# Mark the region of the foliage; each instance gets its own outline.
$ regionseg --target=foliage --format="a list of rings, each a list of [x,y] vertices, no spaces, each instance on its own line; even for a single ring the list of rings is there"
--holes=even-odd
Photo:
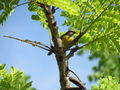
[[[47,25],[48,27],[48,25],[46,17],[44,13],[43,8],[39,7],[38,3],[36,2],[44,3],[42,4],[52,5],[56,7],[60,8],[67,11],[69,13],[74,14],[72,15],[77,15],[79,10],[78,6],[76,5],[75,4],[75,3],[70,0],[53,0],[55,1],[51,0],[36,0],[36,1],[29,3],[29,5],[28,10],[32,12],[36,12],[37,14],[32,15],[32,19],[38,21],[40,21],[44,28],[48,29]]]
[[[15,6],[16,4],[17,6],[20,0],[0,0],[0,24],[3,24],[4,20],[5,22],[7,18],[11,13],[11,12],[15,11],[13,9]]]
[[[94,74],[89,76],[89,79],[90,81],[97,80],[101,77],[108,76],[110,75],[116,77],[119,81],[120,72],[119,74],[120,66],[120,58],[119,60],[120,50],[120,29],[119,31],[120,24],[119,19],[120,19],[118,15],[120,14],[120,3],[118,0],[114,1],[108,1],[110,2],[103,0],[105,1],[99,0],[90,0],[90,2],[88,2],[80,3],[79,0],[76,0],[81,8],[81,12],[79,18],[77,15],[77,17],[66,12],[62,12],[62,14],[61,15],[66,17],[67,20],[65,21],[63,25],[71,26],[69,27],[72,29],[76,29],[80,31],[81,32],[88,31],[79,41],[79,43],[83,44],[88,42],[88,43],[91,42],[87,47],[83,49],[78,52],[79,54],[83,54],[84,51],[86,51],[86,49],[91,51],[90,61],[91,60],[95,60],[93,59],[98,58],[100,59],[98,65],[93,67],[94,73]],[[112,3],[111,5],[109,4]],[[107,7],[108,9],[105,8]],[[84,7],[84,11],[83,9]],[[109,5],[111,6],[108,6]],[[115,13],[117,14],[114,14]],[[84,40],[84,43],[83,42]]]
[[[47,25],[48,27],[48,23],[46,22],[47,20],[44,13],[43,9],[40,7],[39,6],[36,2],[32,2],[27,5],[29,6],[28,9],[29,11],[37,13],[35,14],[34,14],[31,16],[32,20],[40,21],[42,23],[40,24],[44,26],[43,27],[48,29]]]
[[[93,75],[89,75],[89,81],[97,80],[101,77],[107,76],[111,76],[116,77],[120,82],[120,71],[119,73],[120,69],[120,57],[116,55],[108,56],[110,55],[105,55],[101,54],[102,52],[103,51],[99,52],[96,52],[94,53],[90,56],[89,57],[90,60],[95,60],[97,57],[99,59],[98,66],[95,66],[91,69],[93,69],[94,73]]]
[[[76,32],[75,38],[76,37],[81,34],[82,35],[80,39],[78,41],[78,45],[83,45],[83,47],[81,51],[78,53],[81,53],[85,51],[85,50],[89,50],[91,53],[91,54],[90,58],[93,59],[93,57],[98,57],[100,58],[98,66],[93,67],[93,69],[95,72],[93,75],[89,76],[89,78],[92,82],[93,78],[97,79],[101,77],[110,75],[118,78],[120,74],[119,75],[120,66],[119,64],[120,60],[120,56],[119,58],[120,52],[120,17],[120,0],[29,0],[30,2],[28,5],[28,10],[32,12],[34,12],[37,14],[32,15],[32,19],[38,21],[40,21],[44,28],[49,29],[48,26],[48,21],[46,17],[43,9],[40,5],[41,3],[48,6],[52,11],[52,8],[65,10],[66,11],[61,11],[61,16],[65,17],[66,19],[63,25],[69,26],[69,29],[75,30]],[[0,3],[0,11],[2,12],[0,16],[0,24],[3,24],[3,20],[4,22],[12,10],[14,9],[14,6],[18,4],[19,0],[1,0]],[[94,90],[99,90],[99,88],[102,88],[104,90],[104,87],[102,85],[96,89]],[[105,79],[105,83],[109,81],[110,77],[107,79]],[[99,80],[102,81],[104,81],[104,79]],[[114,81],[114,78],[111,79]],[[52,23],[55,21],[51,21]],[[102,84],[101,82],[99,83]]]
[[[31,80],[30,82],[28,81],[30,77],[25,75],[23,72],[21,72],[15,68],[13,67],[11,67],[11,72],[7,72],[9,71],[5,69],[5,65],[6,67],[5,63],[4,65],[0,64],[0,90],[37,90],[35,88],[31,88],[32,82]]]
[[[120,88],[120,83],[116,78],[109,76],[110,77],[102,78],[98,81],[99,85],[100,86],[94,85],[92,86],[91,90],[119,90]]]
[[[80,12],[79,16],[72,15],[67,12],[63,11],[61,15],[62,16],[66,17],[66,20],[63,25],[71,26],[70,27],[71,29],[75,29],[79,31],[80,32],[86,32],[86,34],[80,39],[79,43],[81,43],[83,44],[91,41],[92,43],[88,45],[87,49],[88,49],[93,53],[97,51],[103,51],[103,54],[107,54],[112,55],[110,54],[115,53],[120,54],[120,46],[119,48],[120,42],[120,29],[119,31],[120,25],[119,19],[120,10],[119,5],[120,1],[117,0],[115,1],[112,0],[110,1],[92,0],[84,2],[83,2],[79,0],[75,0],[75,2],[79,7],[80,5]],[[82,42],[85,41],[84,43]],[[83,38],[84,37],[86,38]]]

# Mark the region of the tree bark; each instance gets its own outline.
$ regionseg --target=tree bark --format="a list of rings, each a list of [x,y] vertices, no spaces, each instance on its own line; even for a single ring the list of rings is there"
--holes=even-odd
[[[42,5],[44,9],[45,14],[48,21],[48,26],[50,29],[52,37],[52,40],[54,44],[54,52],[58,66],[59,71],[60,83],[61,89],[59,90],[65,90],[65,88],[70,87],[69,78],[68,79],[69,75],[69,72],[67,70],[68,60],[66,58],[66,51],[65,51],[63,46],[62,41],[60,38],[58,31],[57,23],[56,22],[53,14],[49,6],[43,5],[42,3]]]
[[[65,52],[62,57],[60,57],[56,55],[57,63],[58,63],[59,73],[60,82],[61,88],[60,90],[66,90],[64,89],[70,87],[69,75],[69,71],[67,71],[68,61],[67,62]]]

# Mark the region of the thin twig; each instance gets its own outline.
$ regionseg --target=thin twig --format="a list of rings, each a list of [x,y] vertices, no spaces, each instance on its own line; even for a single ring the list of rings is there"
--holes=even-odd
[[[45,50],[50,51],[50,49],[40,46],[35,43],[30,41],[31,40],[24,40],[17,38],[9,36],[3,36],[5,37],[13,39],[20,41],[25,42],[34,46],[41,48]]]
[[[25,2],[17,5],[14,7],[12,8],[14,9],[20,6],[33,2],[34,1],[28,1],[30,2]]]
[[[41,42],[34,41],[28,40],[31,42],[36,43],[34,44],[39,44],[49,49],[52,49],[50,47],[46,45],[41,43]]]
[[[73,73],[79,81],[81,81],[77,74],[75,72],[68,68],[69,72]]]

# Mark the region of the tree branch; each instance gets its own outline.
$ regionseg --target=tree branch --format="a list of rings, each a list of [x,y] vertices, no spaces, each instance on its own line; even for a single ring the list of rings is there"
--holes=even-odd
[[[11,37],[11,36],[3,36],[8,38],[15,39],[15,40],[22,41],[22,42],[25,42],[32,45],[32,46],[35,46],[43,49],[47,51],[50,51],[50,48],[47,46],[43,44],[41,42],[31,41],[30,40],[22,40],[23,39],[15,38],[15,37]],[[42,45],[42,46],[40,46],[36,44],[39,44]],[[42,46],[45,46],[45,47],[42,47]],[[45,47],[46,47],[46,48]]]
[[[34,44],[39,44],[49,49],[52,49],[50,47],[40,42],[28,40],[31,42],[36,43]]]
[[[36,3],[45,10],[44,11],[44,12],[47,19],[48,25],[49,28],[52,36],[52,40],[54,45],[55,50],[54,48],[55,51],[53,52],[58,52],[55,54],[61,54],[62,56],[61,52],[64,53],[63,50],[62,40],[61,40],[58,32],[58,28],[57,24],[55,20],[55,17],[54,17],[52,9],[54,10],[56,8],[52,8],[51,10],[50,6],[43,4],[39,2]]]
[[[92,26],[102,15],[108,8],[113,2],[113,1],[100,13],[93,21],[92,23],[91,21],[91,23],[86,29],[84,32],[80,32],[79,34],[73,41],[69,46],[67,49],[68,49],[72,46],[76,44],[81,37],[87,32],[88,32],[88,29],[89,31]]]
[[[42,4],[39,2],[38,1],[39,6],[43,8],[44,10],[44,12],[48,22],[48,26],[50,30],[52,36],[52,40],[54,45],[53,49],[54,47],[54,52],[58,66],[59,70],[60,77],[60,81],[61,89],[59,90],[64,90],[67,86],[68,88],[70,84],[69,83],[69,79],[66,77],[69,77],[69,73],[66,72],[66,69],[68,60],[66,60],[66,51],[65,53],[61,38],[60,37],[58,31],[58,27],[53,14],[52,9],[51,11],[50,6],[43,4]]]
[[[57,9],[60,9],[58,8],[57,8],[53,6],[52,5],[52,9],[51,10],[53,14],[55,13]]]
[[[42,9],[43,8],[48,22],[48,26],[50,29],[52,35],[52,39],[55,46],[59,46],[58,43],[59,34],[58,31],[58,27],[55,20],[52,10],[51,11],[50,6],[45,5],[40,3],[41,2],[37,2],[40,6],[41,7],[42,5]]]
[[[85,44],[82,46],[77,46],[71,49],[70,53],[68,54],[66,58],[68,59],[72,57],[73,55],[74,57],[74,53],[78,50],[93,43],[103,38],[112,34],[116,32],[119,32],[119,30],[115,30],[117,31],[110,32],[102,36],[91,41],[86,44]],[[98,36],[99,36],[99,35],[98,34]]]

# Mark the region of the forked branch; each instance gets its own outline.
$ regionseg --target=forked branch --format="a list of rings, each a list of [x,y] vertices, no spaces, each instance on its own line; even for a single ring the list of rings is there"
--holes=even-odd
[[[54,47],[54,52],[58,66],[59,70],[60,81],[61,89],[59,90],[63,90],[67,87],[69,87],[69,81],[67,77],[70,75],[66,72],[67,63],[66,56],[66,52],[65,52],[63,47],[62,40],[61,40],[59,35],[58,28],[55,18],[54,14],[53,14],[55,9],[54,6],[51,10],[51,7],[49,5],[43,4],[39,2],[37,2],[38,5],[42,8],[43,8],[45,15],[47,20],[48,26],[49,27],[52,38],[52,40],[54,45],[53,49]]]

